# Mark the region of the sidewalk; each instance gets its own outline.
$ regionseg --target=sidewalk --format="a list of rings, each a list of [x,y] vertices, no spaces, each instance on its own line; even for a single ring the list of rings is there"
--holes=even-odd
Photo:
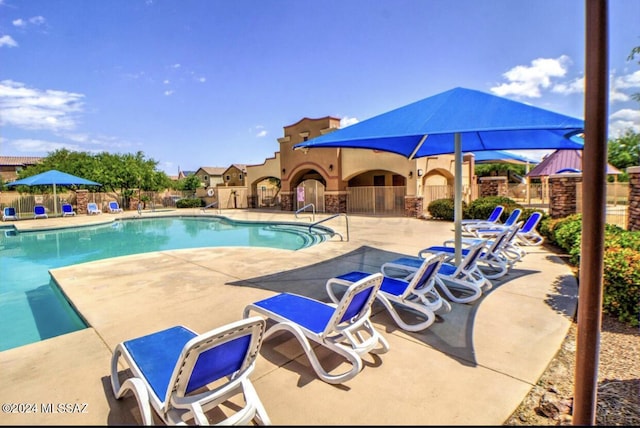
[[[201,332],[240,318],[244,305],[285,290],[327,301],[325,283],[328,278],[353,270],[376,272],[384,262],[401,255],[415,255],[421,248],[442,243],[453,236],[452,223],[403,218],[339,217],[323,224],[345,236],[296,252],[264,248],[212,248],[169,251],[110,259],[52,270],[52,275],[92,328],[0,353],[0,378],[5,386],[0,393],[1,403],[86,403],[85,413],[60,413],[2,414],[1,424],[112,425],[140,423],[139,412],[134,398],[114,401],[109,381],[111,352],[118,342],[180,323]],[[367,358],[362,373],[343,385],[329,385],[318,379],[294,338],[283,334],[265,341],[252,379],[274,425],[500,425],[511,415],[543,372],[559,348],[575,314],[577,299],[577,283],[569,267],[558,257],[542,248],[531,247],[528,255],[483,298],[469,305],[453,304],[453,310],[422,333],[410,333],[399,330],[380,304],[375,306],[373,322],[390,342],[390,352]],[[222,215],[241,220],[296,221],[292,213],[227,210]],[[19,228],[108,220],[119,216],[104,215],[17,222]],[[324,363],[340,365],[328,354]],[[180,214],[198,214],[199,210],[180,210]]]

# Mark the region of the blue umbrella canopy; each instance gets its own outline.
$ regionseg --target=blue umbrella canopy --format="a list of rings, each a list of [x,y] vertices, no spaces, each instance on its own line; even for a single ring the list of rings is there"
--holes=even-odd
[[[583,149],[583,140],[575,137],[583,132],[585,121],[475,90],[455,88],[365,120],[322,136],[298,144],[293,148],[334,147],[365,148],[392,152],[411,158],[453,153],[454,148],[452,135],[460,134],[463,152],[474,152],[487,150],[552,149]]]
[[[23,185],[30,186],[61,185],[65,186],[78,185],[84,185],[101,186],[101,184],[96,182],[79,177],[56,170],[51,170],[22,179],[6,184],[6,186],[14,186]]]
[[[475,157],[475,164],[488,163],[502,163],[525,164],[536,164],[540,162],[521,155],[501,150],[486,150],[473,153]]]
[[[57,185],[66,186],[78,185],[97,186],[101,186],[101,184],[93,181],[56,170],[51,170],[28,177],[15,181],[6,184],[7,187],[20,186],[18,185],[35,186],[46,186],[53,185],[54,203],[54,211],[57,215],[56,187]]]
[[[409,159],[444,154],[455,153],[455,228],[456,262],[460,261],[462,204],[461,199],[461,175],[462,152],[478,152],[488,150],[571,149],[583,149],[584,143],[581,137],[584,131],[584,121],[526,104],[474,90],[458,87],[379,115],[355,124],[295,145],[294,149],[330,147],[358,148],[380,150],[399,154]]]

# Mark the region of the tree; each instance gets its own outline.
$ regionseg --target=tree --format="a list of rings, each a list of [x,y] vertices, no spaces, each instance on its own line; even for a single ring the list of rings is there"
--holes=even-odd
[[[608,145],[608,162],[613,166],[619,169],[623,172],[618,178],[618,181],[623,181],[625,182],[629,180],[628,174],[626,172],[626,168],[640,165],[640,134],[636,133],[630,128],[626,130],[624,134],[615,139],[609,140]]]

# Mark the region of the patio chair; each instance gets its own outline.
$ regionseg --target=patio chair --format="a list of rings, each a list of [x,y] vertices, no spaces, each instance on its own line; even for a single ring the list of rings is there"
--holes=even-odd
[[[516,262],[521,260],[521,257],[513,256],[507,248],[515,239],[516,234],[524,222],[519,222],[501,230],[494,238],[486,241],[486,247],[481,253],[477,260],[476,265],[480,274],[489,279],[497,279],[507,274]],[[455,241],[451,239],[444,242],[442,246],[432,246],[424,249],[419,252],[419,257],[423,258],[430,253],[441,253],[446,254],[445,262],[451,261],[455,256],[455,247],[453,247]],[[462,238],[462,244],[467,246],[476,243],[481,238]],[[466,256],[469,251],[469,248],[462,248],[461,252],[462,256]]]
[[[76,214],[71,204],[65,203],[63,204],[62,205],[62,215],[63,217],[68,216],[75,216]]]
[[[389,350],[389,343],[374,327],[370,321],[371,306],[381,285],[383,277],[382,273],[375,273],[355,282],[348,287],[338,304],[330,304],[300,295],[288,293],[281,293],[269,298],[247,305],[243,311],[246,318],[252,311],[262,315],[275,322],[265,333],[265,340],[277,332],[286,331],[292,334],[299,342],[319,378],[330,384],[339,384],[354,378],[363,368],[362,356],[368,353],[381,354]],[[313,342],[345,358],[350,363],[351,368],[340,373],[329,373],[322,365],[310,342]]]
[[[3,214],[2,221],[11,220],[18,220],[18,216],[14,207],[5,207],[3,211]]]
[[[151,408],[167,425],[188,424],[207,425],[211,423],[206,413],[232,398],[242,396],[244,400],[234,400],[231,406],[224,405],[224,421],[213,421],[222,425],[240,424],[245,425],[253,420],[258,424],[270,424],[269,418],[249,376],[253,372],[265,329],[265,321],[259,317],[252,317],[225,325],[200,335],[183,326],[176,326],[144,336],[119,343],[114,350],[111,362],[111,386],[116,399],[120,399],[129,391],[133,392],[141,412],[143,424],[150,425],[154,424]],[[132,374],[121,383],[118,371],[118,363],[122,357]]]
[[[504,210],[504,206],[500,205],[497,205],[490,214],[487,219],[465,219],[461,220],[461,228],[467,232],[471,232],[468,228],[474,225],[479,223],[492,224],[497,224],[499,221]]]
[[[116,201],[110,201],[108,205],[108,209],[110,213],[122,213],[123,211],[121,207],[120,209],[118,202]]]
[[[444,261],[441,266],[435,278],[437,286],[450,301],[458,303],[470,303],[481,297],[484,291],[492,288],[492,283],[477,267],[477,261],[486,246],[486,240],[479,240],[467,247],[466,252],[459,265]],[[380,269],[385,276],[393,276],[400,272],[406,280],[411,279],[416,273],[423,261],[422,257],[406,256],[384,263]]]
[[[35,205],[34,208],[34,219],[43,218],[48,218],[45,207],[41,205]]]
[[[87,206],[87,214],[90,215],[94,215],[101,214],[102,212],[98,207],[96,203],[88,203]]]
[[[542,218],[543,214],[537,211],[532,213],[522,226],[516,233],[516,239],[513,246],[509,246],[509,249],[520,254],[520,259],[526,252],[520,247],[525,246],[540,246],[544,241],[544,237],[540,235],[536,228]],[[500,231],[499,229],[493,228],[487,229],[479,229],[473,233],[480,238],[490,238],[496,236]]]
[[[436,319],[435,312],[448,312],[452,309],[450,303],[443,299],[435,288],[435,277],[445,257],[445,254],[436,254],[424,259],[419,269],[410,281],[396,278],[384,277],[379,291],[376,295],[376,299],[383,304],[399,327],[405,330],[414,332],[423,330],[429,327]],[[334,292],[335,285],[343,288],[370,275],[368,272],[353,271],[330,279],[326,282],[326,288],[331,300],[336,304],[339,300]],[[418,321],[405,322],[397,309],[395,305],[418,313]]]
[[[506,219],[504,223],[496,222],[480,222],[473,224],[469,224],[465,229],[467,232],[474,233],[475,230],[480,229],[492,228],[499,229],[505,229],[509,228],[516,223],[519,219],[523,209],[518,208],[514,208],[511,212],[507,219]]]

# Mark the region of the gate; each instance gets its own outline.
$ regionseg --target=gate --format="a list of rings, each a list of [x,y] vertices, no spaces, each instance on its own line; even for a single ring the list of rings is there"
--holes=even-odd
[[[299,184],[296,190],[296,210],[297,210],[309,204],[313,204],[316,208],[316,212],[324,212],[325,210],[324,196],[325,186],[320,181],[313,179],[308,179]]]

